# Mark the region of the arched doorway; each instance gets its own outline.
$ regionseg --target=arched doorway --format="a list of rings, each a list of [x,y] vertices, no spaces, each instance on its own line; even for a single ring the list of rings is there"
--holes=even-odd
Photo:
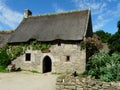
[[[43,73],[50,72],[51,72],[52,68],[52,64],[51,60],[49,56],[45,56],[43,60]]]

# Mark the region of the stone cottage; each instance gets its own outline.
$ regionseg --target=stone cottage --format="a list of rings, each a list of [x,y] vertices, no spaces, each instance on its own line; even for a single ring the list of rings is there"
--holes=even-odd
[[[79,11],[65,12],[56,14],[52,14],[42,15],[32,16],[32,12],[29,10],[25,10],[24,14],[24,18],[23,20],[17,28],[11,35],[8,41],[9,44],[18,44],[22,42],[23,43],[27,42],[31,40],[36,40],[41,42],[48,43],[48,41],[51,45],[50,49],[49,47],[49,52],[42,52],[41,50],[37,50],[27,49],[24,54],[14,60],[12,63],[14,63],[16,66],[26,70],[36,70],[42,73],[49,72],[63,73],[66,72],[72,72],[76,71],[80,73],[84,72],[86,67],[86,50],[81,50],[81,49],[80,45],[81,41],[85,40],[86,37],[91,37],[93,32],[92,31],[91,13],[90,10],[83,10]]]

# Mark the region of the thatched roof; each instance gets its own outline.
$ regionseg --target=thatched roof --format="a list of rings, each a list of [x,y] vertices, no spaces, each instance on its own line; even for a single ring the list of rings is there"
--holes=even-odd
[[[7,43],[8,40],[10,36],[10,33],[0,33],[0,48],[2,48],[3,47],[5,43]]]
[[[83,40],[83,39],[86,35],[88,36],[92,35],[92,28],[91,19],[90,10],[83,10],[81,11],[76,11],[64,13],[55,14],[47,15],[35,16],[31,16],[27,18],[24,18],[23,20],[16,30],[12,33],[10,38],[8,42],[10,43],[25,42],[26,42],[32,39],[35,39],[39,41],[52,41],[57,39],[64,40]]]

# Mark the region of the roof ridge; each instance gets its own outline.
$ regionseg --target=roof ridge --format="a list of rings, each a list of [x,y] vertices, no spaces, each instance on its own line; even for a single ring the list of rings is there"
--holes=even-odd
[[[89,13],[90,9],[85,9],[83,10],[74,10],[63,12],[53,13],[43,14],[39,14],[34,16],[30,16],[27,18],[31,18],[43,16],[48,16],[61,15],[68,14],[81,12],[86,11],[88,11]]]

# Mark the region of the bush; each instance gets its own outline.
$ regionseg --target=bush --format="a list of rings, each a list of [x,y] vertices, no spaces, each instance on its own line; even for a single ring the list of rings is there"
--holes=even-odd
[[[6,70],[6,66],[0,66],[0,72],[9,72]]]
[[[87,58],[86,63],[88,62],[90,57],[95,54],[99,52],[100,48],[101,50],[102,48],[103,47],[101,42],[98,36],[97,35],[93,35],[92,39],[91,37],[86,38],[86,40],[82,41],[80,45],[81,47],[81,49],[86,49],[86,60]]]
[[[119,78],[120,72],[120,58],[119,54],[115,53],[111,55],[113,56],[111,56],[106,52],[101,52],[97,54],[92,56],[90,61],[88,62],[87,67],[88,67],[87,74],[92,76],[98,79],[101,79],[103,81],[109,81],[116,80],[120,81],[120,76]]]
[[[1,50],[0,48],[0,66],[8,66],[11,62],[11,61],[7,53],[6,49],[2,48]]]

